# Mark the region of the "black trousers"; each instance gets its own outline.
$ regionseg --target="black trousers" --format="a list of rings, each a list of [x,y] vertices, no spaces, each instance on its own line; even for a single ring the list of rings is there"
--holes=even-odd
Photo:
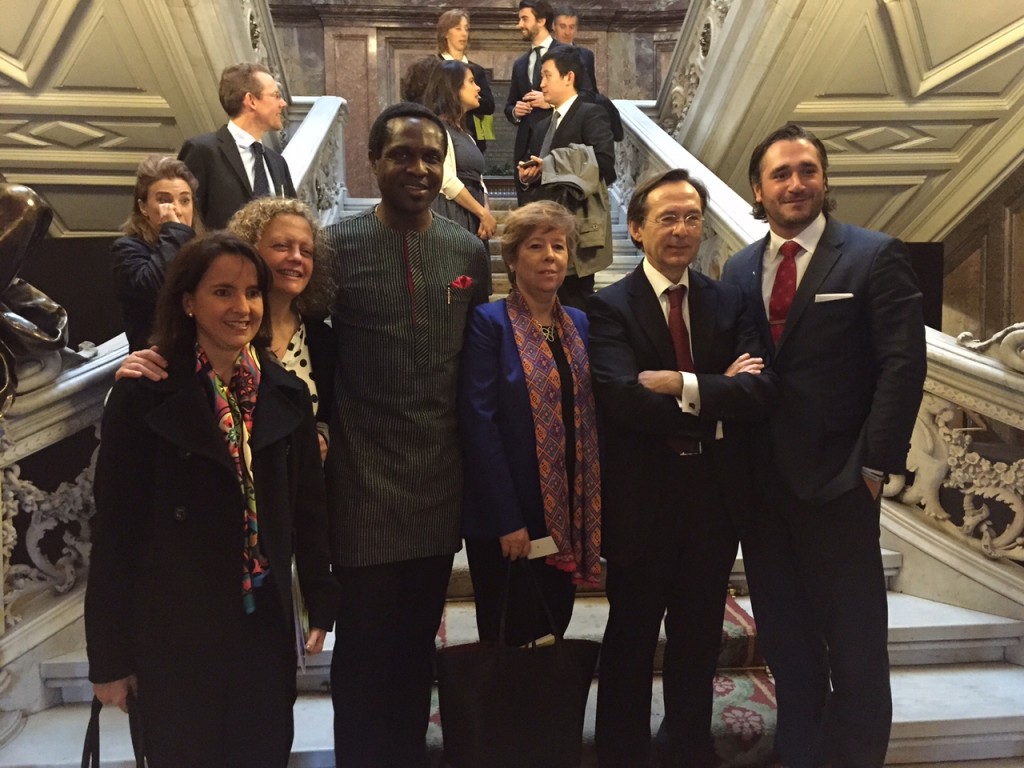
[[[758,633],[775,678],[778,707],[777,750],[783,763],[791,768],[813,768],[821,765],[871,767],[883,766],[891,726],[892,710],[887,649],[887,599],[879,542],[879,501],[872,499],[865,485],[861,485],[823,506],[802,502],[784,489],[771,488],[765,505],[752,522],[752,536],[743,539],[744,559]]]
[[[342,589],[331,672],[332,697],[334,706],[335,758],[337,768],[425,768],[428,764],[425,739],[429,717],[433,676],[435,638],[440,622],[453,560],[452,554],[366,567],[342,567],[335,570]]]
[[[550,633],[563,635],[571,619],[576,591],[570,574],[545,564],[544,558],[515,561],[509,573],[509,561],[501,555],[500,541],[467,539],[466,546],[473,587],[479,638],[483,641],[496,641],[499,635],[503,592],[507,579],[510,575],[508,616],[506,620],[506,643],[515,646],[520,646]],[[556,625],[552,628],[543,609],[534,579],[540,588]]]
[[[269,768],[286,768],[293,739],[293,707],[296,697],[296,667],[295,642],[273,585],[269,582],[255,590],[256,612],[244,617],[241,644],[230,648],[205,647],[194,653],[171,647],[139,659],[139,701],[147,761],[150,768],[250,768],[257,765]],[[239,613],[242,609],[241,589],[239,590]]]
[[[736,554],[737,538],[734,524],[720,497],[707,456],[679,457],[676,471],[664,478],[666,503],[659,509],[636,509],[636,515],[655,515],[648,543],[639,559],[626,563],[607,561],[607,589],[609,616],[601,651],[596,728],[596,744],[600,768],[636,768],[649,765],[651,755],[651,704],[654,656],[663,618],[667,635],[662,674],[665,714],[656,742],[661,767],[717,766],[711,735],[713,681],[720,648],[727,583]]]

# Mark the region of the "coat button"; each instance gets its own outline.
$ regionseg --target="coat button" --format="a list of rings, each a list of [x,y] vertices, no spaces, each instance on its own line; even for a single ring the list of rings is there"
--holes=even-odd
[[[175,507],[173,514],[176,521],[183,521],[187,516],[187,512],[184,506]]]
[[[186,460],[190,458],[192,454],[192,452],[186,449],[179,449],[178,454],[180,458]]]

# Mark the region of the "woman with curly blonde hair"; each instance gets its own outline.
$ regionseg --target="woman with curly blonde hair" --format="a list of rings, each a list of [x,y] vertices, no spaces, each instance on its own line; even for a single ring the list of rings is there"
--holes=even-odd
[[[309,389],[321,442],[321,455],[325,456],[329,438],[328,427],[333,398],[333,374],[336,356],[330,328],[324,323],[333,295],[333,284],[328,267],[323,261],[326,250],[314,212],[303,202],[293,198],[263,197],[250,202],[234,215],[228,225],[229,230],[254,246],[267,265],[273,280],[267,299],[266,311],[272,332],[270,351],[283,366],[304,381]],[[122,363],[117,376],[163,378],[167,361],[154,349],[136,351]]]

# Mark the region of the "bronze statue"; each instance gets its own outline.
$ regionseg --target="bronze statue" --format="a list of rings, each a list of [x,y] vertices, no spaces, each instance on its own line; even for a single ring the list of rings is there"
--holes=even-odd
[[[52,219],[52,211],[32,189],[18,184],[0,183],[0,415],[6,412],[13,401],[17,389],[19,370],[36,369],[44,364],[44,359],[55,355],[67,345],[67,313],[64,308],[17,276],[33,244],[45,235]]]

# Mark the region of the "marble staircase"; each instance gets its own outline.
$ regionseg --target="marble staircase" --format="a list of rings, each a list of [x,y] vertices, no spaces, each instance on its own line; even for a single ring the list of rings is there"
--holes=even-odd
[[[911,766],[995,768],[1024,765],[1024,668],[1004,662],[1006,652],[1022,642],[1024,623],[890,591],[889,651],[893,666],[894,723],[887,764]],[[44,662],[39,670],[47,686],[59,692],[63,705],[30,716],[21,734],[0,752],[0,768],[72,768],[80,763],[81,740],[88,717],[89,690],[85,653],[83,649]],[[333,636],[323,655],[309,659],[305,671],[299,672],[300,694],[295,711],[296,737],[290,767],[328,768],[333,766],[329,669]],[[476,640],[471,588],[464,552],[459,554],[453,570],[440,643],[454,644]],[[601,639],[608,605],[599,589],[579,596],[568,635]],[[104,712],[103,727],[104,766],[131,766],[126,719],[119,712]],[[593,754],[593,718],[597,692],[594,684],[585,727],[585,768],[595,765]],[[427,735],[433,756],[441,756],[441,731],[435,714]],[[660,679],[656,678],[651,725],[656,729],[661,717]],[[887,574],[895,576],[902,559],[898,552],[883,551]],[[733,569],[732,583],[743,588],[743,558],[740,552]],[[737,601],[749,611],[749,599],[740,596]],[[660,670],[660,647],[654,669]]]

